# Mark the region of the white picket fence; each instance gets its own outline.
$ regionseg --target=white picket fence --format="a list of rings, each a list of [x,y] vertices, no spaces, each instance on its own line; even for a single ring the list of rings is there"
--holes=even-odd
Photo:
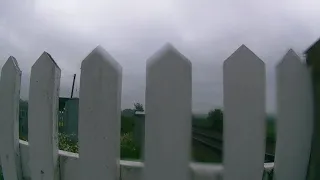
[[[44,52],[32,67],[29,94],[29,142],[18,140],[18,112],[21,75],[16,59],[11,56],[2,68],[0,86],[0,145],[1,163],[5,180],[19,180],[23,179],[42,180],[120,180],[215,180],[219,179],[230,180],[255,180],[262,179],[264,170],[274,170],[275,177],[279,180],[303,180],[306,176],[311,144],[312,126],[312,96],[310,75],[307,68],[291,49],[277,66],[277,138],[275,163],[264,163],[265,145],[265,134],[266,74],[264,62],[244,45],[238,48],[223,64],[224,112],[224,133],[223,164],[202,164],[190,162],[191,140],[192,82],[192,63],[172,46],[168,44],[147,61],[146,88],[145,160],[141,162],[126,161],[120,160],[120,117],[122,82],[122,67],[102,48],[97,46],[83,61],[81,67],[81,76],[79,114],[79,154],[57,150],[57,112],[61,70],[48,53]]]

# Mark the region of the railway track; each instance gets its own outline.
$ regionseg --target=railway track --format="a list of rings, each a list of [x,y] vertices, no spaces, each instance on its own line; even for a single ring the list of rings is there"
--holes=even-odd
[[[192,136],[193,140],[194,140],[209,148],[213,151],[221,155],[222,155],[223,149],[223,142],[221,134],[208,134],[200,131],[194,128],[192,130]],[[274,162],[274,155],[269,153],[265,153],[265,162]],[[214,136],[215,135],[217,136]]]
[[[216,153],[222,155],[222,140],[214,137],[215,136],[210,135],[200,132],[197,130],[193,129],[192,132],[192,136],[193,140],[194,140],[198,142],[207,147]]]

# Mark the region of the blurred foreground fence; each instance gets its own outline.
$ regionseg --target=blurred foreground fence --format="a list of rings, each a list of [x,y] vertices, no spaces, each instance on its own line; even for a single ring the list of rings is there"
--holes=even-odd
[[[167,44],[147,61],[146,78],[146,98],[144,154],[144,162],[120,161],[120,131],[122,72],[121,66],[101,47],[94,49],[82,62],[80,83],[78,136],[79,140],[79,154],[72,153],[58,150],[57,144],[59,91],[61,70],[49,54],[44,52],[32,67],[29,93],[28,116],[28,142],[19,140],[18,132],[21,71],[14,57],[10,57],[2,68],[0,86],[0,133],[0,154],[4,178],[8,180],[27,179],[37,180],[108,179],[134,180],[138,179],[153,180],[197,179],[252,180],[267,178],[268,172],[274,171],[274,176],[278,179],[305,179],[309,160],[313,124],[312,117],[312,95],[310,75],[309,71],[296,54],[290,49],[277,66],[277,143],[274,163],[264,163],[265,147],[265,134],[266,74],[264,62],[245,46],[241,46],[224,62],[223,69],[224,107],[223,164],[199,164],[190,162],[191,138],[192,84],[192,63],[172,46]]]

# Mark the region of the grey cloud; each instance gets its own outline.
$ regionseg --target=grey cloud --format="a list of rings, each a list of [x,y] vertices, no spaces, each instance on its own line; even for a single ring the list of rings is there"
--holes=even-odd
[[[209,0],[201,1],[181,0],[171,1],[167,0],[151,2],[144,0],[133,2],[125,1],[121,3],[113,1],[67,1],[58,0],[53,2],[45,0],[22,1],[14,0],[8,1],[2,0],[0,7],[0,66],[11,55],[15,56],[23,72],[21,96],[27,99],[31,66],[44,50],[49,52],[62,70],[61,89],[60,96],[69,96],[70,92],[73,73],[77,73],[78,77],[76,83],[76,95],[78,94],[80,69],[81,62],[96,45],[101,44],[123,67],[123,93],[122,100],[123,108],[132,107],[133,102],[144,102],[145,76],[145,61],[164,44],[170,42],[193,63],[193,111],[198,112],[206,112],[210,109],[222,106],[223,99],[222,80],[222,62],[241,45],[245,44],[266,63],[267,71],[267,109],[270,113],[275,111],[275,76],[274,67],[289,48],[293,48],[299,54],[320,36],[320,22],[318,18],[320,14],[320,3],[316,0],[308,2],[302,1],[270,1],[266,2],[250,0],[241,1],[215,1]]]

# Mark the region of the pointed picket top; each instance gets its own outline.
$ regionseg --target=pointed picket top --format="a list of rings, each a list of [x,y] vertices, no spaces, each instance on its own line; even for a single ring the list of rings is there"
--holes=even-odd
[[[96,179],[119,179],[120,142],[121,114],[121,101],[122,79],[122,67],[100,46],[98,46],[84,59],[81,65],[81,69],[79,103],[79,120],[78,124],[79,153],[79,180]]]
[[[19,141],[19,105],[20,95],[21,73],[17,62],[14,57],[10,56],[2,68],[0,84],[0,112],[1,116],[0,123],[0,148],[1,146],[0,155],[0,159],[3,172],[4,179],[17,180],[22,179],[20,158]]]
[[[277,68],[279,68],[290,65],[290,64],[295,65],[303,65],[303,64],[300,58],[294,51],[295,50],[289,49],[287,53],[284,56],[280,62],[278,63]]]
[[[35,66],[36,67],[40,66],[40,69],[41,67],[42,69],[41,65],[42,66],[45,66],[49,68],[54,67],[58,68],[60,71],[60,68],[54,60],[50,54],[45,51],[44,51],[34,64],[32,67],[32,70]],[[48,64],[49,65],[44,65],[44,64]],[[50,65],[52,67],[49,67]]]
[[[82,62],[81,68],[91,67],[94,63],[98,63],[105,64],[108,66],[112,67],[112,69],[114,69],[119,73],[123,72],[122,71],[122,68],[120,64],[100,45],[98,45]]]
[[[266,79],[265,66],[262,60],[258,57],[250,50],[246,46],[242,45],[224,62],[223,69],[223,80],[224,120],[223,131],[224,145],[223,150],[224,176],[224,180],[243,179],[258,179],[262,177],[265,149],[265,95]],[[240,165],[245,162],[245,166]]]
[[[233,53],[225,60],[223,66],[227,66],[229,64],[264,64],[264,62],[252,51],[246,46],[243,44]]]
[[[189,59],[188,59],[182,54],[170,43],[166,43],[163,47],[150,57],[147,61],[147,67],[152,66],[155,64],[156,64],[161,61],[162,62],[167,60],[170,65],[170,61],[184,61],[189,64],[190,67],[191,65],[191,63]]]
[[[162,180],[163,179],[169,180],[180,179],[188,180],[189,176],[189,166],[191,147],[191,121],[192,99],[192,67],[191,62],[180,53],[170,44],[167,44],[157,52],[147,61],[146,78],[146,104],[145,137],[144,153],[145,162],[144,179]]]
[[[19,73],[21,73],[21,71],[18,64],[17,60],[12,56],[11,55],[3,66],[2,70],[3,69],[4,70],[10,68],[11,68],[15,71]]]
[[[313,126],[313,116],[312,107],[313,103],[312,92],[311,74],[308,68],[301,60],[297,54],[293,50],[289,50],[278,65],[276,73],[277,77],[277,135],[275,155],[274,177],[277,179],[305,179],[310,155]]]
[[[29,92],[28,115],[28,139],[30,144],[29,151],[30,163],[31,179],[36,180],[45,179],[50,180],[57,179],[59,175],[58,158],[58,140],[57,119],[59,100],[59,95],[61,71],[49,53],[44,52],[33,65],[31,70],[31,74]]]

